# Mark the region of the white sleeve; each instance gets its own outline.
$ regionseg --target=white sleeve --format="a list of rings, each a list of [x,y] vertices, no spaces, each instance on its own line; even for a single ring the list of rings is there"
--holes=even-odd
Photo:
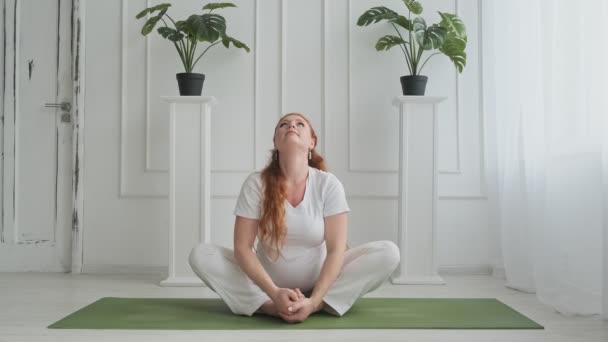
[[[259,173],[252,173],[244,182],[241,188],[234,211],[234,215],[252,219],[259,219],[261,215],[260,209],[261,207],[261,181]]]
[[[345,192],[342,183],[331,173],[323,189],[323,197],[324,201],[323,216],[326,217],[334,215],[341,213],[350,211],[348,204],[346,200]]]

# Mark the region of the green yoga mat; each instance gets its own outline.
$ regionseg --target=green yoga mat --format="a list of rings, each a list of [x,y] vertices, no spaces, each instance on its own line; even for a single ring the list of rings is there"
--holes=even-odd
[[[220,299],[179,298],[114,298],[108,297],[99,300],[52,324],[48,328],[59,329],[160,329],[183,330],[228,330],[239,329],[243,330],[276,329],[543,329],[543,327],[497,300],[491,298],[473,299],[451,298],[361,298],[343,317],[335,317],[323,312],[315,314],[301,324],[288,324],[277,318],[257,314],[251,317],[234,315]]]

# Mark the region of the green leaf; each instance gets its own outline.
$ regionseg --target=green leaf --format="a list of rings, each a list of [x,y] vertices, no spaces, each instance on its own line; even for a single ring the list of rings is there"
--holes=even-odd
[[[409,31],[412,31],[413,27],[412,22],[403,16],[399,15],[397,18],[389,20],[392,22],[400,26]]]
[[[416,38],[416,42],[425,50],[437,49],[441,47],[447,33],[446,29],[436,24],[428,27],[426,26],[426,22],[421,17],[416,17],[414,20],[414,34]]]
[[[404,3],[407,7],[409,11],[417,15],[419,15],[422,13],[423,9],[422,5],[418,1],[412,0],[403,0]]]
[[[427,50],[436,49],[440,48],[444,43],[445,38],[447,34],[447,30],[444,28],[436,24],[435,24],[427,28],[426,32],[425,41],[423,48]]]
[[[139,19],[145,16],[149,13],[152,13],[156,11],[165,9],[165,10],[171,6],[172,5],[168,3],[165,3],[161,4],[148,8],[145,9],[136,15],[136,19]]]
[[[405,42],[399,37],[391,35],[387,35],[382,37],[377,41],[375,47],[377,51],[388,50],[393,47],[397,45],[404,44]]]
[[[186,21],[189,27],[189,33],[193,35],[199,41],[215,42],[217,40],[225,33],[226,27],[225,19],[221,16],[216,14],[205,14],[201,15],[191,15]]]
[[[142,35],[146,35],[150,33],[158,22],[166,12],[168,8],[163,8],[157,16],[152,17],[146,22],[142,28],[141,33]]]
[[[458,37],[454,36],[450,34],[447,34],[444,43],[440,49],[440,51],[446,54],[447,55],[453,54],[457,54],[459,52],[465,51],[466,47],[466,41],[465,41]]]
[[[447,56],[448,56],[460,73],[461,73],[466,65],[466,52],[464,51],[466,47],[466,41],[450,33],[449,33],[446,38],[443,45],[439,50]]]
[[[462,73],[464,68],[466,65],[466,52],[462,51],[460,53],[448,56],[453,63],[457,69],[459,73]]]
[[[178,31],[182,31],[188,33],[189,33],[189,27],[187,22],[185,21],[178,21],[175,23],[175,27],[176,27]]]
[[[449,33],[453,34],[466,42],[467,41],[466,28],[462,20],[457,16],[452,14],[446,13],[438,12],[442,19],[439,25],[447,29]]]
[[[202,9],[205,10],[210,9],[208,10],[212,10],[230,7],[237,7],[235,4],[231,3],[223,2],[225,3],[209,3],[205,5]]]
[[[458,16],[447,13],[438,12],[442,19],[439,25],[443,27],[447,30],[448,34],[446,35],[444,43],[440,49],[440,51],[450,58],[460,73],[461,73],[466,65],[466,47],[467,41],[466,28],[462,20]]]
[[[234,38],[224,35],[222,38],[222,44],[227,48],[229,48],[230,43],[232,43],[234,47],[239,48],[245,49],[249,54],[250,50],[250,49],[247,45],[240,41]]]
[[[182,40],[184,37],[184,35],[174,29],[167,27],[159,27],[157,30],[159,34],[165,38],[175,42]]]
[[[365,12],[358,18],[357,25],[360,26],[367,26],[373,23],[376,23],[383,20],[392,20],[398,18],[398,14],[394,11],[383,6],[375,7],[370,9]]]
[[[428,28],[423,18],[418,17],[414,19],[414,27],[415,37],[418,44],[425,50],[429,50],[436,49],[440,48],[443,44],[447,31],[446,29],[436,24],[429,27]]]

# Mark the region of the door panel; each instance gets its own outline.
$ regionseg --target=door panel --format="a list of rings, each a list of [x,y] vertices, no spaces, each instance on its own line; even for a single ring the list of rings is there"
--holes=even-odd
[[[62,115],[70,112],[54,107],[45,107],[45,103],[56,103],[71,102],[72,91],[71,74],[71,1],[43,0],[7,0],[5,4],[3,32],[6,38],[4,68],[5,73],[3,99],[5,117],[3,131],[3,217],[0,247],[0,271],[67,271],[70,267],[70,234],[71,180],[71,122],[61,122]]]
[[[23,243],[54,240],[55,230],[56,185],[57,171],[57,129],[55,121],[56,109],[43,107],[45,102],[54,102],[56,97],[58,66],[57,46],[58,28],[56,22],[59,10],[56,1],[36,1],[35,10],[28,8],[33,1],[18,2],[21,9],[17,27],[18,40],[17,61],[17,71],[18,83],[16,97],[17,120],[15,127],[16,136],[15,155],[16,186],[15,191],[15,214],[16,240]]]

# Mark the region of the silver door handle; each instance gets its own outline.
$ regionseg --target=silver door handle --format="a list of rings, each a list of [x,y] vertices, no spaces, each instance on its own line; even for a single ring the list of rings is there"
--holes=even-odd
[[[45,103],[45,107],[48,107],[59,108],[64,111],[70,111],[72,107],[71,104],[72,103],[66,102],[62,103]]]
[[[72,108],[71,103],[67,102],[62,102],[64,103],[45,103],[45,107],[58,108],[59,108],[65,112],[61,115],[61,122],[67,123],[71,122],[71,116],[70,112]]]

